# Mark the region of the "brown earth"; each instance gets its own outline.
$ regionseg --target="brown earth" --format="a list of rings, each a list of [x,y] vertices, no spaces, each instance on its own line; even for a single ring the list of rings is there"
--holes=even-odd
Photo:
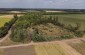
[[[7,48],[4,49],[5,55],[36,55],[35,51],[33,46],[27,46],[23,47],[19,47]]]

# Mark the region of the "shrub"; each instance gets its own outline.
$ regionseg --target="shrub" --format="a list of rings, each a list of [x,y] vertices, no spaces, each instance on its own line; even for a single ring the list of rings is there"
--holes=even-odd
[[[37,34],[35,35],[33,35],[32,38],[33,41],[37,42],[40,41],[38,42],[46,41],[45,37],[43,35]]]
[[[55,37],[51,36],[50,36],[43,37],[47,40],[45,41],[51,41],[57,39]]]
[[[56,37],[57,40],[68,39],[70,39],[74,37],[75,36],[69,35],[64,35]]]
[[[24,42],[24,41],[28,36],[27,32],[28,33],[25,29],[14,29],[16,30],[11,30],[13,31],[10,38],[11,38],[12,41],[17,42]]]
[[[85,33],[82,31],[76,31],[75,34],[75,36],[79,37],[83,37],[83,36]]]

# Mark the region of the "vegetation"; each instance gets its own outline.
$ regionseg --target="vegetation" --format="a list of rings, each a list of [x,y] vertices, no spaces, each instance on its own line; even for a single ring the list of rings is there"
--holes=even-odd
[[[3,27],[5,23],[10,21],[12,19],[10,18],[0,18],[0,27]]]
[[[5,23],[3,27],[0,27],[0,38],[4,37],[8,32],[11,27],[15,22],[18,18],[17,15],[15,19],[14,17],[11,21]]]
[[[13,35],[11,35],[12,37],[11,38],[12,40],[18,42],[22,42],[26,40],[24,39],[26,39],[28,35],[26,30],[24,29],[16,29],[12,31]]]
[[[82,37],[84,35],[84,31],[80,31],[79,28],[80,28],[80,24],[78,23],[76,23],[75,27],[69,24],[67,27],[65,24],[64,24],[60,22],[59,21],[59,17],[57,16],[52,16],[46,17],[48,16],[43,16],[43,13],[37,12],[33,13],[35,12],[31,13],[30,13],[20,17],[15,24],[12,29],[13,33],[12,31],[11,37],[11,41],[12,40],[16,42],[22,42],[26,39],[28,38],[34,41],[48,41],[58,39],[65,39],[72,38],[75,36],[80,37]],[[43,34],[39,32],[38,29],[34,28],[33,30],[35,31],[33,32],[32,33],[28,35],[29,31],[27,33],[27,29],[29,26],[29,28],[34,26],[37,25],[43,24],[46,25],[47,23],[51,23],[55,25],[56,26],[60,26],[62,28],[66,29],[70,32],[74,33],[74,36],[72,37],[73,36],[69,34],[57,37],[58,36],[54,37],[46,37],[43,35],[41,35]],[[50,32],[52,32],[51,30]]]
[[[52,16],[56,16],[60,19],[58,19],[60,23],[62,23],[66,26],[70,25],[69,24],[73,26],[74,28],[78,22],[79,26],[80,25],[79,31],[80,30],[84,31],[85,29],[85,24],[84,26],[85,20],[84,16],[85,18],[85,14],[70,14],[64,15],[66,14],[61,14],[59,15],[43,15],[47,17],[51,16],[54,17]]]
[[[63,12],[43,12],[43,15],[63,15],[74,14],[85,14],[85,12],[65,12],[61,11]]]

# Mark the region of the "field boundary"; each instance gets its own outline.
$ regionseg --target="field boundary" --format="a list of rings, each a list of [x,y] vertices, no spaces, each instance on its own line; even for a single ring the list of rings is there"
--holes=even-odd
[[[60,42],[64,42],[65,43],[69,41],[73,41],[80,40],[85,40],[85,38],[77,38],[73,39],[70,39],[57,41],[44,42],[33,42],[26,44],[13,45],[7,46],[0,46],[0,48],[9,48],[16,47],[25,46],[34,45],[45,44],[49,44],[54,43],[59,44]]]

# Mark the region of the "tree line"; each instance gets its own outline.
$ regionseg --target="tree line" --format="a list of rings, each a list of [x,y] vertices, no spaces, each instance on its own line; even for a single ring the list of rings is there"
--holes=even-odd
[[[18,18],[17,15],[14,15],[14,18],[10,21],[5,23],[4,26],[0,28],[0,38],[4,37],[8,32],[9,30]]]

